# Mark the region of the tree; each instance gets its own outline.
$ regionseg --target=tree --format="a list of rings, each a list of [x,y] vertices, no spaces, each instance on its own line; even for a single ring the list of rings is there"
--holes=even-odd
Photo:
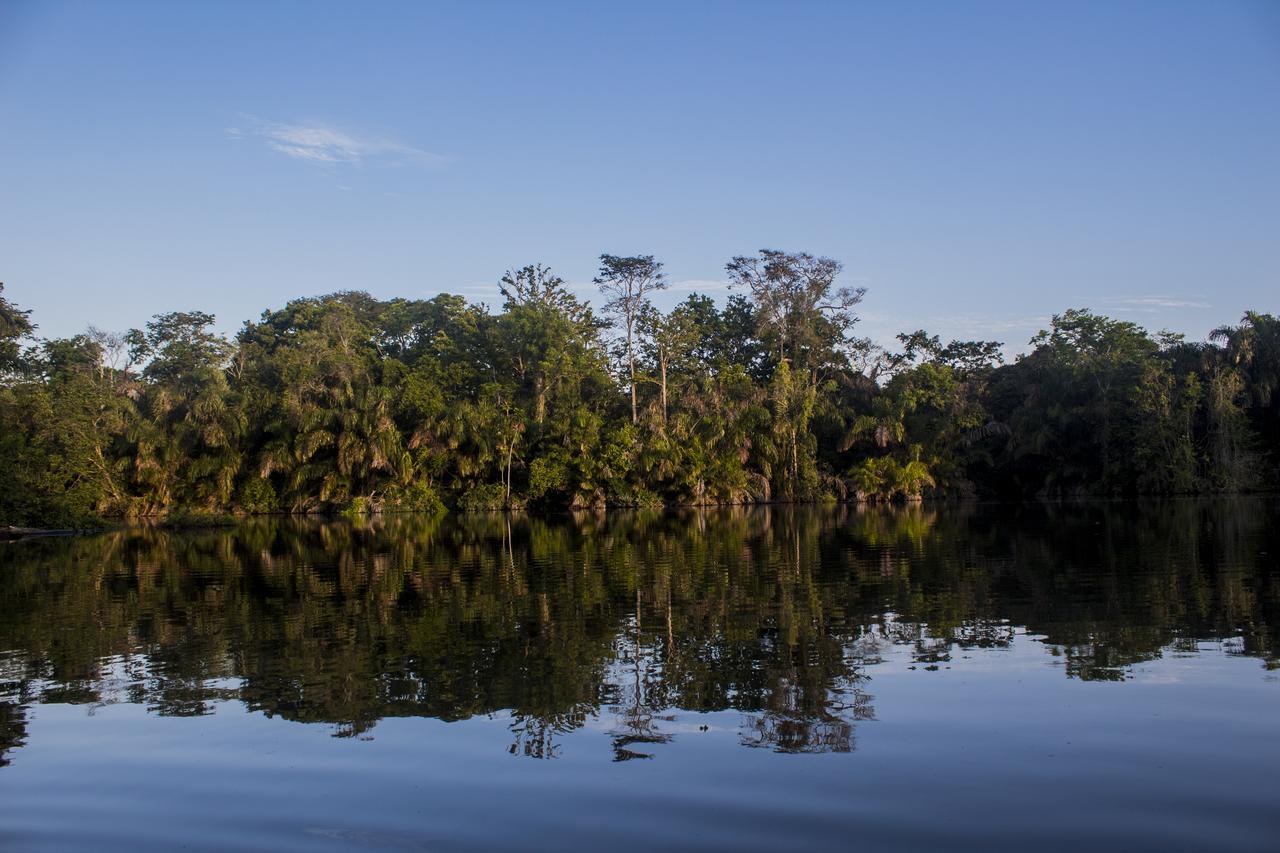
[[[30,310],[19,309],[3,297],[4,285],[0,282],[0,380],[5,378],[19,369],[22,349],[22,342],[33,334],[35,327],[29,320]]]
[[[1096,439],[1096,452],[1084,451],[1100,462],[1100,477],[1103,487],[1112,490],[1121,488],[1132,461],[1131,453],[1117,453],[1117,446],[1130,442],[1135,423],[1128,405],[1142,376],[1142,365],[1157,353],[1159,344],[1133,322],[1112,320],[1084,309],[1072,309],[1053,317],[1050,329],[1041,332],[1030,341],[1037,348],[1034,355],[1043,360],[1067,393],[1066,400],[1059,396],[1058,402],[1074,401],[1081,407],[1072,425],[1086,431],[1073,446],[1084,450]],[[1123,468],[1123,474],[1117,475],[1116,466]]]
[[[403,372],[399,361],[380,358],[375,345],[378,305],[365,293],[340,293],[318,298],[296,300],[245,329],[240,335],[245,385],[253,391],[254,416],[262,423],[257,466],[259,476],[276,478],[289,507],[297,511],[324,508],[363,510],[380,506],[390,486],[409,487],[414,479],[411,456],[405,452],[404,438],[394,418]]]
[[[543,265],[528,265],[517,270],[507,272],[500,281],[499,290],[506,299],[505,311],[496,328],[495,350],[503,354],[506,369],[513,368],[532,396],[534,424],[542,426],[546,420],[548,387],[558,363],[582,355],[584,350],[597,347],[598,324],[589,308],[568,290],[563,280]]]
[[[699,337],[703,330],[699,328],[696,310],[702,305],[687,301],[666,314],[650,305],[645,306],[637,321],[637,327],[641,332],[645,343],[644,353],[655,367],[659,389],[659,404],[662,424],[667,424],[669,411],[669,377],[679,361],[689,360],[693,354]]]
[[[831,371],[848,367],[849,333],[857,318],[852,309],[860,302],[866,290],[837,287],[835,281],[842,268],[838,261],[802,253],[761,250],[758,256],[737,256],[726,267],[732,286],[748,289],[756,306],[760,334],[774,343],[779,366],[771,380],[775,429],[787,457],[778,485],[780,493],[791,499],[811,497],[817,486],[816,462],[809,441],[809,422],[816,408],[819,382]]]
[[[608,300],[603,309],[623,326],[625,354],[629,376],[632,424],[638,423],[637,398],[635,333],[642,316],[649,305],[649,294],[667,287],[661,264],[651,255],[625,257],[601,254],[599,272],[594,280]]]
[[[1252,430],[1256,433],[1262,445],[1269,450],[1272,473],[1280,476],[1280,319],[1273,315],[1250,311],[1245,313],[1240,325],[1236,327],[1225,326],[1215,330],[1210,339],[1223,346],[1223,359],[1239,374],[1243,385],[1241,390]]]
[[[153,380],[186,380],[198,378],[210,371],[224,368],[232,351],[232,345],[223,337],[209,330],[216,317],[204,311],[162,313],[147,323],[145,331],[131,329],[126,338],[131,347],[130,359],[135,364],[147,361],[143,376]]]
[[[134,423],[131,433],[133,452],[133,472],[143,514],[168,511],[180,507],[213,511],[229,502],[243,461],[242,442],[246,425],[237,402],[230,393],[226,371],[233,349],[232,343],[209,329],[216,317],[201,311],[159,314],[141,330],[132,330],[125,336],[130,345],[129,361],[146,364],[141,375],[146,382],[138,403],[143,418]]]
[[[900,335],[901,352],[889,352],[852,335],[862,291],[839,286],[840,263],[826,258],[767,250],[726,265],[734,290],[723,303],[695,293],[664,313],[646,298],[666,283],[652,256],[602,256],[599,280],[625,362],[611,362],[600,318],[546,267],[534,264],[507,272],[497,286],[506,300],[498,311],[446,293],[427,300],[379,299],[359,290],[291,301],[245,325],[232,343],[215,331],[211,313],[167,312],[122,336],[94,328],[65,339],[37,339],[29,313],[0,298],[0,482],[0,522],[72,524],[107,516],[193,513],[436,510],[445,499],[462,508],[580,508],[828,499],[908,500],[959,495],[1163,494],[1280,487],[1280,319],[1252,311],[1199,344],[1078,308],[1056,315],[1023,357],[1003,365],[998,341],[945,341],[923,329]]]
[[[811,384],[816,386],[821,368],[831,365],[831,354],[842,354],[849,343],[848,334],[858,319],[852,310],[865,296],[865,288],[836,287],[835,281],[843,266],[834,259],[765,249],[756,256],[736,256],[726,266],[731,286],[748,289],[756,306],[760,332],[773,339],[779,361],[790,361],[794,370],[809,373]]]

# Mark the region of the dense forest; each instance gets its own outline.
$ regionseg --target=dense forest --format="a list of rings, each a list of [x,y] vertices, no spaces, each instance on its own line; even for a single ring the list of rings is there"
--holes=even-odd
[[[55,525],[105,518],[235,513],[587,507],[847,500],[912,500],[927,497],[1181,494],[1275,489],[1280,480],[1280,320],[1252,311],[1202,344],[1076,308],[1055,317],[1015,362],[1003,363],[999,341],[943,341],[923,330],[902,334],[891,351],[854,334],[862,291],[839,285],[840,263],[828,258],[766,250],[727,263],[731,297],[722,303],[696,293],[664,312],[652,300],[668,283],[653,256],[600,256],[598,312],[543,265],[512,270],[499,281],[500,313],[456,295],[381,301],[361,291],[298,299],[245,324],[233,340],[213,332],[214,316],[199,311],[166,313],[122,334],[96,329],[65,339],[40,339],[29,314],[0,296],[0,523]]]

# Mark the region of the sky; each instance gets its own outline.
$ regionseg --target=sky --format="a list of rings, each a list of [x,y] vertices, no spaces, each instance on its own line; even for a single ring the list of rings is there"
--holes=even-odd
[[[1064,2],[300,3],[0,2],[0,280],[47,337],[140,326],[154,313],[197,309],[213,312],[226,333],[293,298],[358,288],[383,298],[457,293],[498,305],[497,281],[506,269],[544,262],[589,297],[599,254],[655,254],[673,282],[666,304],[695,290],[724,298],[726,260],[764,248],[811,252],[844,262],[843,283],[867,289],[859,332],[884,343],[906,329],[1007,342],[1015,352],[1055,313],[1078,306],[1196,338],[1252,309],[1280,313],[1280,2]]]

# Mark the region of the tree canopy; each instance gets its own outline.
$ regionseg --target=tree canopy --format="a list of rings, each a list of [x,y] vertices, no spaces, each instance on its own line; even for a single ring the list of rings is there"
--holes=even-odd
[[[663,310],[650,299],[666,285],[662,264],[651,255],[600,255],[601,315],[546,266],[533,264],[508,271],[496,286],[505,303],[496,311],[449,293],[424,300],[380,299],[359,291],[296,299],[245,324],[232,339],[217,333],[211,313],[169,312],[121,334],[94,329],[67,339],[40,339],[28,313],[0,297],[0,472],[8,486],[0,496],[0,523],[56,525],[107,517],[229,513],[590,507],[832,500],[913,500],[925,497],[1177,494],[1275,489],[1280,481],[1280,319],[1251,311],[1201,344],[1080,309],[1066,310],[1030,341],[1029,352],[1006,365],[999,341],[945,341],[923,329],[899,335],[900,351],[885,351],[854,334],[864,290],[842,286],[839,261],[770,249],[734,258],[725,266],[732,292],[723,302],[695,293]]]

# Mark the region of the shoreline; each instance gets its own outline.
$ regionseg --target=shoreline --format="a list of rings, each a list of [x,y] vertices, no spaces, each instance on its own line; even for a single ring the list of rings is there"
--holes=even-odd
[[[609,506],[531,510],[524,508],[457,510],[435,513],[406,510],[391,510],[354,516],[340,512],[312,512],[300,513],[280,512],[216,515],[205,518],[158,516],[142,516],[119,520],[91,527],[47,528],[9,525],[0,527],[0,544],[36,539],[89,535],[139,527],[181,531],[233,527],[252,519],[317,519],[338,520],[371,519],[384,516],[429,515],[471,516],[518,515],[548,517],[646,511],[662,513],[690,510],[720,510],[789,507],[847,506],[873,508],[901,508],[917,506],[1032,505],[1055,505],[1101,503],[1156,503],[1177,501],[1280,497],[1280,492],[1259,491],[1205,494],[1114,496],[1077,496],[1010,498],[989,497],[931,498],[903,501],[766,501],[746,503],[702,504],[666,504],[659,506]]]

